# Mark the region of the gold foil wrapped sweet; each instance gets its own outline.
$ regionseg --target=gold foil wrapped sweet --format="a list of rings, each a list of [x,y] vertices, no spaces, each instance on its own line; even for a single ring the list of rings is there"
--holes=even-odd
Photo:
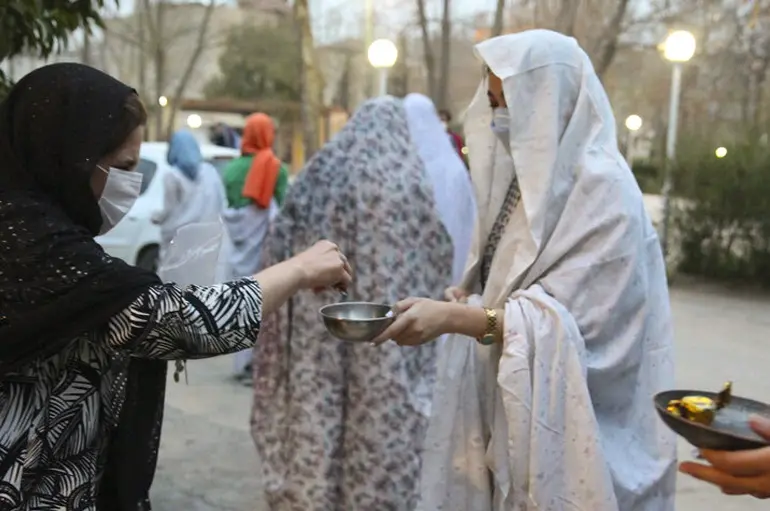
[[[732,382],[727,382],[717,396],[715,400],[704,396],[685,396],[680,399],[672,400],[668,403],[667,410],[673,415],[684,418],[691,421],[707,425],[712,423],[717,412],[729,404],[731,399]]]

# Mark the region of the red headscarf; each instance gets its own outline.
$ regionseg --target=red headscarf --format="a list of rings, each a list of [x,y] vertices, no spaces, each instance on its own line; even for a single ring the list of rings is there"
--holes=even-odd
[[[281,162],[274,154],[272,148],[275,136],[275,129],[272,120],[267,114],[257,113],[247,117],[241,144],[241,152],[245,155],[253,155],[251,166],[246,178],[243,190],[243,196],[252,200],[261,208],[269,207],[279,175]]]

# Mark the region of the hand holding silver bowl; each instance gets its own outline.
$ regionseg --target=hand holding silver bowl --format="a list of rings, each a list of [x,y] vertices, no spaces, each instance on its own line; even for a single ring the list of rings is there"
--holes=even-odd
[[[395,318],[390,305],[367,302],[342,302],[325,306],[318,311],[328,332],[338,339],[349,342],[362,343],[370,342],[394,322]]]

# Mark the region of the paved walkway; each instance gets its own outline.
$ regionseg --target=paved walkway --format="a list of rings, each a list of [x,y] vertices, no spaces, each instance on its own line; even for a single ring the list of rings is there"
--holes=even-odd
[[[261,493],[258,463],[248,430],[250,390],[227,380],[233,364],[229,357],[189,363],[189,385],[169,383],[166,418],[158,472],[154,489],[154,508],[158,511],[266,511]],[[714,287],[688,285],[672,290],[672,301],[676,325],[678,368],[678,384],[684,387],[718,388],[728,379],[734,380],[735,394],[770,401],[770,379],[767,375],[770,359],[770,298],[727,294]],[[677,511],[765,511],[770,504],[749,498],[725,497],[718,491],[685,477],[680,477]],[[679,458],[691,458],[692,449],[682,441]]]
[[[672,303],[674,311],[678,368],[677,381],[679,386],[686,388],[719,388],[727,380],[734,380],[734,392],[738,395],[770,402],[770,377],[767,369],[770,365],[770,298],[721,294],[717,287],[704,287],[675,288],[672,292]],[[748,498],[723,496],[720,491],[683,476],[678,479],[677,511],[767,511],[770,507],[769,502]],[[692,458],[692,447],[680,441],[679,457],[683,460]]]

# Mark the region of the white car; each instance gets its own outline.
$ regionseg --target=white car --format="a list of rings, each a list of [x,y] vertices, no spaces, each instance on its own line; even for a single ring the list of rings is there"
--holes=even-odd
[[[174,170],[167,162],[168,143],[163,142],[146,142],[141,145],[140,160],[136,171],[141,172],[143,176],[141,195],[124,219],[105,235],[96,238],[97,242],[112,256],[123,260],[130,264],[153,271],[157,271],[160,238],[160,228],[151,221],[152,214],[163,208],[163,174]],[[201,151],[204,159],[215,166],[220,172],[227,163],[240,155],[239,150],[207,144],[201,144]]]

